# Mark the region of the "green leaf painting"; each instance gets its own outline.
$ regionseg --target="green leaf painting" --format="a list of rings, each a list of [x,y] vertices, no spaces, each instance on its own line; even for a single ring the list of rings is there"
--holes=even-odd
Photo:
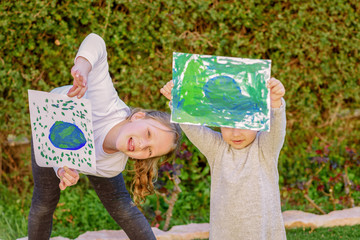
[[[39,166],[44,167],[60,167],[67,166],[71,168],[80,170],[84,172],[95,173],[96,165],[91,112],[91,102],[87,99],[70,98],[65,95],[44,92],[40,91],[28,90],[30,115],[32,134],[32,139],[36,161]]]
[[[265,83],[270,79],[271,64],[271,60],[263,60],[216,56],[181,53],[173,52],[173,75],[174,87],[172,91],[172,96],[173,106],[171,119],[173,122],[220,127],[227,127],[265,131],[270,131],[270,95]]]

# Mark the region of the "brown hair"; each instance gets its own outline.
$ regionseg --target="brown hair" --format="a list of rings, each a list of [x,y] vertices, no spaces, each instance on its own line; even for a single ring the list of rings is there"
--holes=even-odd
[[[167,161],[174,157],[176,152],[177,151],[181,141],[182,132],[178,124],[172,123],[170,121],[170,114],[161,111],[151,110],[146,110],[138,108],[134,108],[136,109],[131,109],[131,113],[128,117],[129,120],[134,114],[138,112],[142,112],[146,114],[144,119],[153,119],[159,122],[168,128],[174,133],[174,147],[170,152],[165,155],[142,160],[136,159],[131,159],[135,161],[134,166],[133,173],[134,171],[134,177],[131,188],[133,194],[134,202],[137,204],[142,203],[145,199],[146,196],[154,193],[154,187],[153,182],[157,180],[157,175],[158,163],[161,161]]]

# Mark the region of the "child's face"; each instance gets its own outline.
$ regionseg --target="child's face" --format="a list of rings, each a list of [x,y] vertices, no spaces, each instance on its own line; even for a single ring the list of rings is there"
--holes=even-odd
[[[250,144],[254,141],[256,137],[257,131],[244,129],[239,129],[223,127],[221,129],[222,136],[225,142],[226,142],[234,148],[236,149],[240,149],[244,148]]]
[[[136,159],[146,159],[150,158],[164,155],[170,152],[174,147],[174,143],[175,135],[170,129],[159,122],[153,119],[149,118],[138,118],[130,121],[125,124],[121,130],[117,138],[116,143],[116,148],[130,157]]]

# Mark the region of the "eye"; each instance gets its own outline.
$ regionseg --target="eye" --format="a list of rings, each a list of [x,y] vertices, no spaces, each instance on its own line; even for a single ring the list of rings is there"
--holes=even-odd
[[[150,139],[151,134],[149,129],[148,132],[148,136]]]

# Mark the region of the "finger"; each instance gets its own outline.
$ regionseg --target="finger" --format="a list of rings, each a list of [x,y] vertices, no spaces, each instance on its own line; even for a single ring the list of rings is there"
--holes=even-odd
[[[78,182],[79,178],[79,172],[78,174],[77,170],[73,169],[70,169],[70,172],[66,174],[68,174],[71,176],[67,176],[67,179],[71,181],[70,182],[73,184],[76,184]]]
[[[67,178],[65,177],[64,176],[63,181],[65,186],[72,186],[73,184],[73,182]]]
[[[165,88],[161,88],[163,89],[160,89],[160,92],[164,95],[168,95],[169,93]]]
[[[75,89],[70,93],[70,91],[67,95],[70,97],[73,97],[78,95],[78,94],[81,90],[83,88],[76,86],[72,87]]]
[[[76,90],[77,86],[72,86],[68,92],[67,94],[68,96],[74,94],[72,93]]]
[[[279,80],[273,77],[271,77],[268,81],[268,83],[278,82]]]
[[[274,93],[279,94],[281,94],[285,92],[285,89],[281,86],[278,87],[278,86],[274,89]]]
[[[87,77],[83,76],[82,79],[82,83],[83,85],[81,86],[85,87],[87,84]]]
[[[281,89],[277,90],[277,91],[272,94],[274,94],[278,96],[282,96],[281,97],[285,95],[285,90],[284,89]]]
[[[72,177],[76,177],[78,175],[76,171],[76,170],[71,169],[66,166],[64,166],[64,168],[65,172],[71,176]]]
[[[74,79],[74,81],[73,85],[80,86],[78,87],[83,87],[84,85],[84,77],[78,69],[76,71],[74,68],[71,70],[71,74]]]
[[[171,100],[171,96],[172,97],[170,93],[167,91],[163,89],[160,90],[160,91],[167,99]]]
[[[276,85],[272,87],[271,90],[272,93],[275,93],[282,89],[282,86],[280,85]]]
[[[279,99],[284,96],[285,92],[283,91],[279,91],[271,94],[271,98],[272,100],[277,99]]]
[[[66,173],[64,176],[64,180],[65,182],[65,178],[70,184],[71,185],[75,185],[77,182],[79,178],[77,177],[73,177]]]
[[[63,176],[65,172],[63,168],[61,167],[60,167],[57,172],[57,173],[60,178],[60,180]]]
[[[269,82],[280,81],[276,79],[277,78],[271,77],[269,80]]]
[[[82,75],[80,73],[76,73],[75,75],[74,82],[77,86],[82,87],[84,86],[83,79],[84,79]]]
[[[173,88],[174,87],[174,83],[172,79],[171,82],[170,80],[167,84],[168,87]]]
[[[171,93],[173,87],[169,85],[165,85],[164,88],[165,91],[169,93]]]
[[[69,181],[70,183],[74,183],[75,181],[75,177],[69,174],[70,173],[65,173],[64,175],[64,179],[70,180]]]
[[[64,182],[62,181],[60,181],[59,186],[60,190],[65,190],[66,188],[66,186]]]
[[[168,95],[169,93],[169,91],[164,87],[161,89],[161,93],[165,95]]]
[[[88,88],[87,86],[82,88],[77,96],[79,97],[77,98],[80,98],[84,96]]]
[[[71,74],[73,78],[75,78],[77,73],[78,73],[77,69],[76,69],[75,65],[74,65],[71,70]]]
[[[74,97],[76,93],[75,92],[78,87],[74,85],[74,86],[68,91],[67,96],[72,97]]]
[[[268,88],[271,88],[269,89],[273,88],[273,87],[278,85],[279,83],[280,85],[280,81],[279,81],[275,79],[270,79],[272,80],[268,82]]]

